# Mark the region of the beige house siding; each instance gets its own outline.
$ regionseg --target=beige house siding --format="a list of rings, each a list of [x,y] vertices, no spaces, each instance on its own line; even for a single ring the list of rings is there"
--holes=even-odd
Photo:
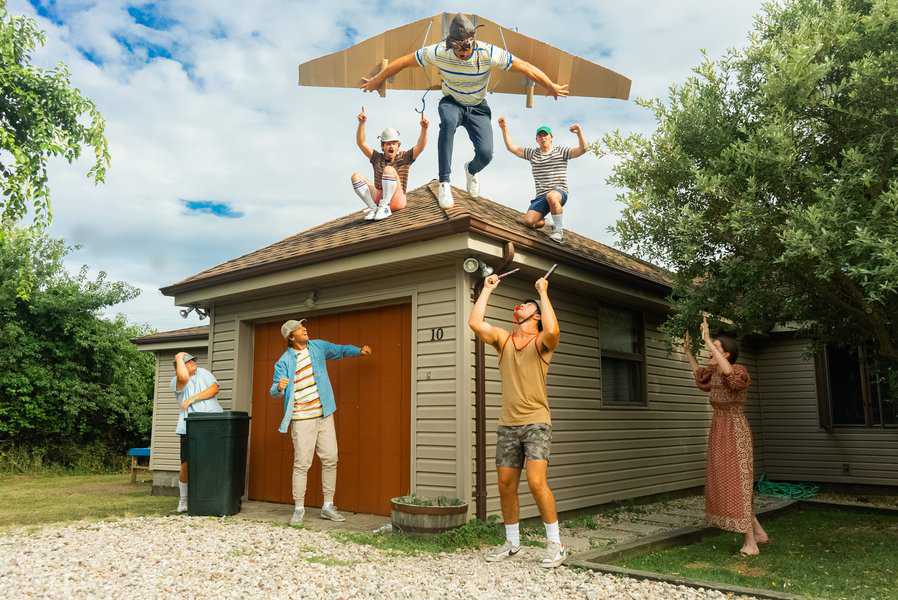
[[[806,356],[807,344],[805,340],[788,337],[774,337],[766,341],[758,355],[758,366],[760,374],[766,471],[770,479],[889,485],[898,485],[898,427],[835,427],[833,432],[824,431],[819,420],[814,357]],[[850,474],[843,474],[843,467],[849,464]]]
[[[457,291],[455,268],[447,263],[441,267],[323,287],[306,287],[291,293],[215,305],[210,343],[213,359],[213,371],[222,383],[222,399],[229,401],[234,398],[235,409],[251,411],[252,322],[328,312],[338,312],[400,302],[412,302],[412,369],[412,433],[411,437],[412,489],[422,495],[455,495],[460,485],[456,464],[458,396],[455,377],[458,352]],[[313,288],[319,293],[315,307],[310,309],[304,302]],[[433,330],[441,330],[442,339],[432,341]]]
[[[549,481],[561,512],[612,501],[703,485],[707,435],[711,414],[706,394],[694,387],[690,370],[678,351],[669,355],[664,335],[658,330],[661,317],[646,315],[645,347],[648,406],[630,408],[602,407],[601,366],[601,339],[599,323],[600,300],[553,289],[551,294],[563,335],[549,371],[548,387],[553,423],[553,442]],[[496,350],[486,347],[487,434],[487,513],[500,511],[494,461],[497,419],[502,404]],[[530,281],[504,281],[491,298],[487,314],[489,322],[508,328],[513,304],[535,294]],[[756,471],[763,463],[760,448],[760,404],[757,386],[752,386],[747,413],[756,433]],[[523,480],[520,489],[521,517],[536,516],[537,509]],[[756,375],[753,355],[748,351],[744,358],[751,374]],[[474,429],[474,395],[470,394],[472,441]],[[471,374],[474,378],[473,358],[471,354]]]
[[[171,380],[175,375],[173,362],[175,354],[180,350],[172,350],[156,351],[156,371],[151,441],[150,469],[154,471],[177,471],[180,465],[179,440],[175,431],[179,410],[174,394],[170,386]],[[197,358],[197,365],[208,369],[208,352],[204,349],[184,346],[187,350]]]

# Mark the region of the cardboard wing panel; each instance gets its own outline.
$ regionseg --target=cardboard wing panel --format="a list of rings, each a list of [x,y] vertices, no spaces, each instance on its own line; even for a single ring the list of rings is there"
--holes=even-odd
[[[433,44],[442,39],[441,17],[437,15],[390,30],[361,42],[347,49],[339,51],[302,63],[299,67],[299,85],[322,87],[359,87],[363,77],[374,76],[380,69],[383,58],[391,60],[416,51],[423,45]],[[399,73],[387,82],[387,89],[420,90],[440,88],[440,79],[437,69],[431,68],[426,70],[415,67]]]
[[[485,26],[478,29],[478,39],[507,49],[516,57],[530,63],[539,68],[551,79],[560,84],[568,84],[570,96],[628,99],[631,83],[630,79],[611,70],[580,57],[569,54],[548,44],[503,27],[479,16],[477,23]],[[490,90],[499,93],[526,94],[528,80],[519,73],[498,71],[493,74]],[[547,95],[547,90],[537,85],[534,91],[538,95]]]
[[[371,77],[380,70],[383,59],[393,60],[444,39],[444,29],[452,15],[442,13],[385,32],[343,50],[302,63],[299,68],[299,85],[306,86],[358,88],[363,77]],[[562,84],[568,84],[570,96],[578,96],[628,99],[631,83],[628,78],[585,59],[575,56],[476,15],[470,15],[475,24],[482,25],[477,32],[478,39],[509,50],[513,55],[538,67],[552,80]],[[411,90],[440,89],[440,78],[438,70],[432,67],[425,69],[414,67],[403,71],[387,81],[386,89]],[[526,95],[529,82],[521,73],[493,71],[489,87],[491,92]],[[547,95],[547,91],[540,86],[536,86],[534,94]]]

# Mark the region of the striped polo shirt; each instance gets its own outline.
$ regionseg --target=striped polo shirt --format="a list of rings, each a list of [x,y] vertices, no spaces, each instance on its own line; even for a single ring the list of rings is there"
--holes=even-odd
[[[293,397],[294,402],[292,420],[301,420],[317,418],[323,416],[323,410],[314,376],[310,354],[308,348],[300,350],[295,350],[297,360],[296,365],[296,370],[294,374]]]
[[[567,176],[567,163],[571,157],[571,148],[555,146],[548,153],[544,153],[538,148],[524,148],[524,154],[523,158],[531,163],[537,197],[554,189],[568,193]]]
[[[445,40],[435,44],[421,48],[414,54],[418,63],[421,67],[434,66],[439,70],[442,80],[442,90],[444,95],[450,95],[458,102],[465,105],[477,105],[483,101],[487,93],[491,69],[498,68],[506,71],[510,69],[513,59],[512,54],[503,49],[488,43],[475,42],[474,50],[468,60],[462,60],[457,57],[452,49],[447,48]]]

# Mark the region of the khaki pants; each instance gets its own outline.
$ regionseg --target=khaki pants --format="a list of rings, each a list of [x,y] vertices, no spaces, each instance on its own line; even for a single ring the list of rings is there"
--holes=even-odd
[[[296,420],[291,422],[291,436],[294,447],[293,477],[292,482],[294,503],[303,506],[306,490],[307,474],[316,452],[322,465],[322,489],[325,503],[333,503],[337,476],[338,449],[333,414],[327,417],[304,420]]]

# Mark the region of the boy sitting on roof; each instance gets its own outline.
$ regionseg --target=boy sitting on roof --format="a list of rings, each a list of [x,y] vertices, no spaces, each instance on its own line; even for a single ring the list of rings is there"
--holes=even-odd
[[[548,237],[559,243],[563,243],[563,208],[568,198],[567,173],[567,161],[581,156],[587,151],[587,144],[582,129],[578,123],[573,125],[568,129],[578,137],[578,148],[554,147],[552,131],[549,127],[544,125],[537,128],[535,139],[537,147],[519,147],[512,143],[504,117],[500,117],[498,121],[506,147],[511,153],[530,162],[535,185],[536,196],[531,202],[528,210],[523,218],[524,223],[531,228],[542,228],[545,224],[544,216],[551,211],[554,228],[553,233]]]
[[[392,128],[385,129],[379,137],[381,144],[381,152],[376,151],[367,145],[365,138],[365,125],[367,118],[364,106],[362,110],[358,117],[358,124],[356,142],[360,150],[371,162],[374,173],[374,185],[357,172],[352,174],[351,178],[355,193],[367,204],[364,220],[382,220],[391,215],[393,210],[400,210],[406,206],[406,193],[408,174],[410,166],[426,147],[429,122],[422,112],[420,122],[420,131],[417,143],[411,150],[400,151],[399,132]]]

